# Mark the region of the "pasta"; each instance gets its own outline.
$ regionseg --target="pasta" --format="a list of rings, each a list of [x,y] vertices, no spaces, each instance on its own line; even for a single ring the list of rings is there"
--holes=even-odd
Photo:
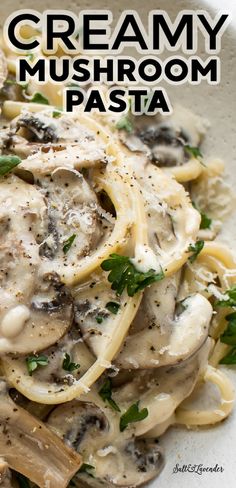
[[[171,117],[152,116],[99,117],[96,113],[86,117],[80,109],[68,114],[61,110],[62,89],[48,84],[41,87],[34,80],[22,88],[14,79],[16,55],[3,45],[0,60],[1,115],[0,144],[0,258],[1,262],[0,333],[0,425],[0,479],[8,486],[20,487],[23,478],[25,486],[47,488],[74,486],[139,486],[157,476],[164,466],[164,455],[157,439],[173,424],[190,428],[215,424],[226,418],[233,411],[234,389],[220,364],[236,364],[236,263],[233,253],[217,237],[232,202],[230,190],[222,180],[224,165],[220,160],[205,161],[199,148],[208,123],[178,105]],[[196,409],[193,399],[203,383],[211,383],[218,389],[218,401],[213,409]],[[215,200],[221,192],[227,194],[223,205]]]

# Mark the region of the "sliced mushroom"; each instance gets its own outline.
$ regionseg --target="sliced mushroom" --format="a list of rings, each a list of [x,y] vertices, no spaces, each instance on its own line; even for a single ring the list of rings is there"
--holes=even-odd
[[[11,129],[10,131],[9,127],[3,127],[5,128],[0,128],[0,153],[3,154],[7,152],[12,143],[12,139],[13,135]]]
[[[96,195],[82,175],[76,171],[63,168],[58,168],[49,177],[44,179],[41,183],[42,187],[42,192],[47,200],[48,216],[48,227],[46,237],[41,245],[41,254],[44,258],[42,264],[43,273],[47,270],[58,273],[63,281],[65,272],[73,271],[78,262],[90,254],[97,245],[103,235],[102,221],[99,215]],[[65,245],[69,242],[69,247],[65,249]]]
[[[120,352],[115,360],[115,364],[119,367],[130,369],[141,368],[153,368],[178,363],[193,355],[202,345],[205,341],[208,335],[209,326],[212,314],[212,308],[210,303],[206,298],[199,294],[192,295],[185,299],[181,307],[182,311],[179,315],[176,310],[176,300],[178,289],[179,276],[175,275],[174,277],[167,278],[162,281],[153,285],[145,291],[142,303]]]
[[[34,161],[29,160],[23,161],[21,167],[27,170],[32,171],[34,175],[40,176],[46,172],[50,163],[50,172],[59,165],[79,169],[83,167],[92,167],[104,164],[109,160],[105,152],[105,145],[98,136],[95,131],[90,130],[81,124],[78,114],[67,114],[58,112],[59,117],[54,118],[52,109],[47,109],[42,112],[33,113],[25,111],[11,123],[11,130],[15,135],[13,142],[12,149],[23,157],[34,154]],[[41,162],[45,159],[44,154],[55,152],[47,157],[47,166]],[[17,137],[23,138],[24,143],[17,141]]]
[[[127,428],[127,432],[131,432],[137,436],[146,435],[149,430],[160,426],[163,430],[163,424],[167,422],[165,427],[168,428],[168,420],[173,414],[180,403],[191,394],[198,380],[204,372],[207,364],[211,343],[209,337],[199,351],[186,361],[178,365],[174,366],[163,367],[153,370],[138,370],[138,374],[122,385],[112,390],[112,398],[120,407],[122,411],[127,409],[130,405],[139,401],[139,409],[148,408],[148,416],[142,421],[132,424]]]
[[[17,120],[15,123],[16,125],[16,133],[20,129],[24,128],[24,131],[20,131],[25,133],[26,139],[31,142],[52,143],[58,142],[57,127],[56,119],[51,118],[39,113],[23,113]]]
[[[10,468],[24,475],[41,488],[57,486],[61,488],[66,488],[71,478],[79,468],[81,464],[81,457],[74,451],[67,446],[53,433],[46,426],[23,409],[15,405],[8,395],[6,389],[5,383],[1,381],[0,388],[0,428],[1,432],[0,441],[0,456],[4,457]]]
[[[159,114],[153,117],[147,116],[140,116],[132,117],[133,131],[130,135],[122,131],[121,138],[123,143],[132,151],[140,151],[144,152],[148,155],[152,162],[161,167],[168,167],[182,165],[189,159],[189,155],[184,146],[189,145],[194,147],[199,145],[207,127],[207,122],[203,119],[195,115],[190,111],[180,106],[176,106],[172,115],[165,118]]]
[[[101,375],[106,369],[111,367],[111,361],[119,348],[126,334],[140,301],[140,297],[128,298],[125,294],[124,297],[126,306],[122,306],[120,312],[111,323],[112,330],[108,331],[108,325],[100,344],[100,349],[97,358],[91,353],[82,339],[77,326],[71,328],[68,333],[50,348],[44,352],[48,359],[48,363],[46,367],[37,369],[30,377],[25,357],[11,356],[3,356],[2,361],[3,369],[9,383],[29,399],[38,403],[51,404],[63,403],[78,397],[85,392],[89,391],[91,386]],[[66,353],[70,356],[70,362],[81,365],[72,372],[68,371],[63,364]]]
[[[77,487],[81,481],[95,487],[105,482],[107,486],[138,486],[150,480],[159,473],[163,465],[163,456],[158,445],[151,439],[137,439],[136,436],[144,435],[155,426],[164,422],[168,425],[168,419],[172,417],[177,406],[192,392],[198,378],[206,365],[210,345],[208,341],[202,349],[184,364],[174,368],[162,368],[150,372],[143,370],[122,386],[112,388],[112,397],[119,406],[122,412],[126,411],[132,403],[139,401],[141,409],[148,408],[148,415],[144,420],[129,424],[125,431],[121,434],[119,426],[121,414],[111,409],[97,393],[103,381],[102,379],[85,395],[81,398],[84,402],[74,401],[58,407],[50,414],[48,421],[49,426],[67,443],[83,455],[83,461],[94,468],[91,472],[92,478],[87,474],[77,473],[73,481]]]
[[[123,311],[127,303],[124,297],[118,298],[115,293],[111,288],[110,285],[105,276],[99,275],[73,290],[75,315],[75,321],[78,325],[84,340],[95,355],[97,357],[105,350],[112,337],[120,319],[120,315]]]
[[[83,455],[84,461],[94,467],[91,473],[93,477],[88,474],[82,474],[78,473],[73,480],[76,486],[83,481],[88,483],[91,486],[98,486],[103,483],[107,486],[122,486],[133,487],[138,486],[150,480],[160,472],[163,466],[163,456],[157,444],[150,440],[130,438],[117,432],[117,423],[114,422],[112,415],[105,416],[99,408],[92,404],[76,402],[58,407],[51,414],[48,421],[49,426],[67,443]]]
[[[56,275],[40,274],[41,259],[39,253],[39,246],[45,231],[45,223],[46,209],[43,196],[35,187],[24,182],[15,176],[10,176],[2,179],[0,186],[0,200],[1,204],[0,217],[1,236],[0,241],[0,256],[1,266],[0,279],[1,287],[0,310],[0,353],[26,353],[40,350],[51,345],[63,335],[71,324],[73,311],[71,297]],[[55,294],[60,300],[60,304],[57,297],[57,307],[55,300]]]

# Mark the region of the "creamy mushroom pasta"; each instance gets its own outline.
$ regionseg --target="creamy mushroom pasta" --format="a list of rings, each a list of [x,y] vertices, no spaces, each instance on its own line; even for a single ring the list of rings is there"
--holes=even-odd
[[[0,385],[0,483],[5,487],[65,488],[69,486],[111,486],[134,487],[145,483],[157,476],[164,466],[164,455],[159,440],[171,425],[197,426],[214,424],[226,418],[233,408],[233,387],[219,364],[234,364],[236,360],[236,264],[231,252],[216,237],[232,203],[230,189],[222,180],[224,166],[220,160],[205,160],[199,148],[208,123],[178,105],[171,116],[105,116],[101,119],[96,115],[85,116],[80,109],[69,115],[61,110],[61,86],[43,85],[38,87],[34,80],[23,86],[15,83],[15,55],[2,44],[0,63],[1,74],[0,187],[0,258],[1,262],[0,325],[1,380]],[[204,383],[217,387],[216,404],[207,408],[196,408],[193,401]]]

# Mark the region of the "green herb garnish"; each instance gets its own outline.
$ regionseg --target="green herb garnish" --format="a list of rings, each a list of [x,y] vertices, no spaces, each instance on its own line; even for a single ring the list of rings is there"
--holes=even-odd
[[[99,389],[99,394],[105,403],[107,401],[114,411],[120,412],[121,411],[119,407],[116,402],[112,399],[112,388],[111,379],[109,378],[107,378],[104,383],[100,390]]]
[[[201,217],[200,229],[208,229],[210,228],[212,223],[212,219],[208,217],[205,213],[201,212],[201,211],[193,201],[192,200],[192,204],[195,209],[200,213]]]
[[[120,431],[122,432],[127,428],[129,423],[137,422],[145,419],[148,415],[148,409],[146,408],[141,409],[143,410],[139,410],[139,402],[135,402],[137,403],[132,404],[126,412],[121,416],[120,421]]]
[[[202,158],[203,156],[199,148],[198,147],[194,147],[189,145],[185,145],[184,148],[191,156],[197,159]]]
[[[127,116],[124,116],[120,118],[116,124],[116,128],[120,130],[125,130],[130,133],[131,131],[132,133],[133,128],[132,124],[129,120]]]
[[[189,245],[188,252],[192,252],[193,254],[188,258],[191,263],[193,263],[196,259],[199,254],[203,248],[205,243],[203,240],[199,240],[193,245]]]
[[[70,355],[67,353],[65,353],[62,366],[64,370],[71,372],[72,372],[80,367],[80,364],[72,362],[71,363]]]
[[[17,156],[7,156],[4,155],[0,156],[0,175],[2,176],[8,173],[15,167],[21,163],[21,159]]]
[[[101,266],[104,271],[110,271],[108,277],[108,281],[112,283],[111,289],[116,290],[116,292],[119,297],[127,286],[127,292],[130,297],[134,296],[134,294],[155,282],[159,281],[165,277],[163,271],[157,273],[151,269],[147,272],[144,273],[137,270],[131,261],[129,257],[123,256],[115,253],[111,254],[109,259],[103,261]]]
[[[225,299],[221,299],[216,301],[215,305],[217,306],[224,307],[236,307],[236,284],[229,289],[224,292]]]
[[[23,475],[17,472],[15,472],[15,475],[16,477],[20,488],[30,488],[30,485],[28,479]]]
[[[96,469],[95,468],[95,467],[89,464],[85,463],[83,463],[80,468],[78,472],[79,473],[86,473],[91,476],[93,477],[93,475],[88,471]]]
[[[225,317],[225,318],[228,323],[227,329],[226,329],[220,337],[220,341],[226,344],[231,345],[235,345],[236,347],[236,312],[233,312]]]
[[[64,240],[63,251],[65,255],[70,249],[76,237],[76,234],[72,234],[65,242]]]
[[[57,118],[61,117],[62,113],[60,110],[54,110],[52,113],[53,118]]]
[[[44,367],[48,365],[49,361],[47,357],[48,356],[42,355],[40,356],[30,356],[26,358],[26,362],[28,371],[30,376],[32,376],[32,373],[39,367]]]
[[[30,97],[30,102],[33,103],[43,104],[48,105],[50,104],[48,99],[41,93],[39,92],[35,92],[31,98]]]
[[[112,313],[115,314],[117,314],[120,307],[120,304],[116,302],[111,301],[109,302],[104,306]]]
[[[103,321],[103,317],[99,315],[95,317],[96,320],[98,324],[101,324]]]
[[[227,354],[218,362],[221,364],[225,364],[229,365],[232,364],[236,364],[236,347],[235,347],[231,349],[228,354]]]
[[[200,211],[201,218],[200,229],[209,229],[211,227],[212,223],[212,219],[208,217],[205,213],[201,212]]]

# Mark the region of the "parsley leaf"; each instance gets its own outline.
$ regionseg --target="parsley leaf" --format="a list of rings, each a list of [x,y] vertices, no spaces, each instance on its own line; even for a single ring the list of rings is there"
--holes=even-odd
[[[43,94],[39,92],[35,92],[31,98],[30,101],[31,103],[35,103],[49,105],[49,101]]]
[[[80,468],[78,472],[79,473],[86,473],[91,476],[93,477],[93,475],[88,471],[96,469],[95,468],[95,467],[89,464],[85,463],[83,463]]]
[[[201,216],[200,230],[201,229],[208,229],[210,228],[212,223],[212,219],[208,217],[205,213],[200,212]]]
[[[120,431],[122,432],[127,428],[129,423],[137,422],[145,419],[148,415],[148,409],[146,408],[141,409],[143,410],[139,410],[139,402],[135,402],[137,403],[132,404],[125,413],[121,416],[120,421]]]
[[[120,304],[116,302],[111,301],[109,302],[104,306],[112,313],[115,314],[117,314],[120,307]]]
[[[28,479],[23,475],[17,472],[16,471],[15,475],[17,479],[19,487],[20,488],[30,488],[30,485]]]
[[[98,324],[101,324],[103,321],[103,317],[99,315],[98,314],[95,318]]]
[[[216,301],[216,305],[222,307],[236,307],[236,285],[235,285],[230,288],[231,289],[226,290],[224,294],[225,296],[225,300],[221,299]]]
[[[128,115],[121,117],[116,124],[116,128],[120,130],[125,130],[130,133],[131,131],[132,133],[133,128],[132,124],[129,120],[127,116]]]
[[[199,253],[200,253],[204,246],[205,242],[203,240],[199,240],[193,245],[189,245],[188,252],[192,252],[194,254],[188,258],[191,263],[193,263],[196,259]]]
[[[64,240],[63,251],[65,255],[70,249],[76,237],[76,234],[72,234],[65,242]]]
[[[72,362],[71,363],[70,355],[67,353],[65,353],[62,366],[64,370],[71,372],[72,372],[80,367],[80,364]]]
[[[118,412],[121,412],[120,408],[112,398],[112,388],[111,379],[109,378],[107,378],[99,391],[99,394],[105,403],[106,400],[114,410]]]
[[[21,159],[17,156],[7,156],[4,155],[0,156],[0,176],[2,176],[8,173],[15,167],[21,163]]]
[[[201,217],[200,229],[208,229],[210,228],[212,223],[212,219],[208,217],[205,213],[201,212],[201,211],[193,201],[192,200],[192,204],[195,209],[200,213]]]
[[[236,347],[233,347],[229,352],[229,353],[224,356],[219,362],[221,364],[228,364],[228,365],[232,364],[236,364]]]
[[[202,158],[203,156],[199,148],[198,147],[194,147],[189,145],[185,145],[184,148],[190,155],[191,156],[197,159]]]
[[[62,113],[60,110],[54,110],[52,113],[52,117],[54,118],[58,118],[61,117]]]
[[[110,271],[108,277],[108,281],[112,283],[111,289],[116,290],[116,292],[119,297],[127,286],[127,292],[130,297],[134,296],[134,294],[155,282],[160,280],[164,278],[164,272],[157,273],[151,269],[147,272],[144,273],[137,270],[129,258],[129,257],[120,255],[112,252],[109,259],[103,261],[101,266],[104,271]]]
[[[235,345],[236,347],[236,312],[233,312],[225,317],[228,323],[227,329],[226,329],[220,337],[220,341],[226,344],[233,345]]]
[[[30,356],[26,358],[26,363],[28,371],[30,376],[32,376],[32,374],[39,366],[42,367],[47,366],[49,362],[47,356],[43,355],[39,356]]]

